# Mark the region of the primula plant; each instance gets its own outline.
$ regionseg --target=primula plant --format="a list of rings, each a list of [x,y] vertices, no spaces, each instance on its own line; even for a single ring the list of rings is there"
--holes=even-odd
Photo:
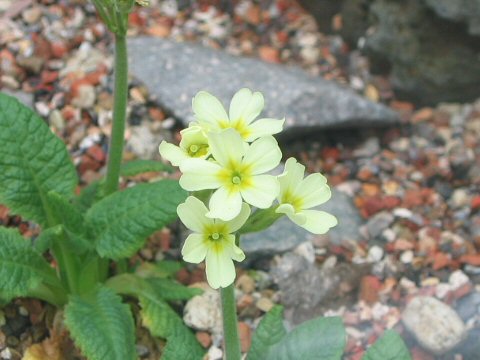
[[[220,289],[224,327],[224,346],[227,360],[239,360],[241,356],[237,330],[237,322],[233,284],[236,276],[234,261],[241,262],[246,258],[241,248],[241,235],[264,230],[285,215],[294,223],[315,234],[324,234],[338,223],[333,215],[314,208],[330,200],[331,192],[325,177],[318,173],[305,176],[305,167],[292,158],[287,159],[283,172],[277,176],[270,174],[281,162],[282,153],[273,135],[281,132],[285,120],[267,119],[255,120],[263,109],[264,99],[261,93],[244,88],[238,91],[231,100],[228,115],[220,101],[212,95],[204,91],[199,92],[193,99],[194,121],[181,133],[182,137],[179,147],[163,141],[159,148],[160,154],[173,165],[178,166],[181,172],[180,186],[192,194],[177,209],[178,217],[192,233],[185,240],[182,250],[183,261],[194,263],[205,261],[206,276],[209,284],[213,289]],[[253,338],[251,348],[247,356],[248,360],[340,359],[343,353],[346,335],[341,320],[335,317],[312,319],[287,334],[282,321],[282,309],[277,305],[261,321]],[[367,352],[363,359],[410,359],[409,355],[402,341],[396,333],[389,331]]]
[[[182,138],[178,146],[164,142],[160,146],[161,155],[182,171],[180,180],[163,179],[119,189],[119,178],[144,172],[171,170],[166,164],[150,161],[137,161],[121,164],[127,101],[127,59],[126,36],[128,14],[135,4],[134,0],[93,0],[100,17],[115,36],[115,76],[113,126],[105,178],[86,187],[77,195],[78,178],[64,143],[52,133],[43,119],[12,97],[0,93],[0,203],[36,226],[40,234],[32,239],[24,237],[17,229],[0,227],[0,300],[5,303],[17,297],[32,297],[45,301],[57,309],[57,317],[85,357],[90,360],[133,360],[138,358],[135,345],[135,323],[141,323],[152,335],[167,340],[160,354],[163,360],[200,360],[205,352],[171,305],[198,295],[202,290],[184,287],[172,278],[182,265],[172,262],[130,264],[127,260],[140,249],[149,235],[179,218],[192,233],[185,240],[182,250],[183,261],[194,263],[205,262],[208,284],[221,292],[224,327],[225,356],[229,360],[240,360],[234,292],[235,264],[245,259],[241,241],[242,234],[263,230],[285,215],[296,224],[315,234],[323,234],[337,224],[336,217],[314,208],[329,200],[331,194],[325,178],[319,174],[304,175],[305,167],[292,158],[287,160],[282,175],[276,176],[270,173],[281,162],[282,154],[274,135],[282,130],[284,120],[258,118],[265,102],[262,93],[240,89],[232,99],[228,114],[218,99],[202,90],[193,98],[193,110],[196,120],[181,132]],[[253,338],[247,360],[341,359],[345,343],[345,334],[341,320],[335,317],[310,320],[288,333],[283,325],[281,307],[274,307],[261,321]],[[408,353],[398,335],[388,331],[377,343],[369,348],[364,360],[409,359]],[[25,354],[24,360],[46,360],[34,344]],[[134,312],[124,300],[139,303],[140,312]]]

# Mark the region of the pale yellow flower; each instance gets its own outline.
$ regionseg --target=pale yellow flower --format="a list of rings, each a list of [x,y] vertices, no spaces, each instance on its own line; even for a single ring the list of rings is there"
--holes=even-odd
[[[278,198],[280,204],[276,211],[278,213],[284,213],[296,224],[315,234],[324,234],[332,227],[337,226],[337,219],[332,215],[326,212],[317,210],[310,209],[322,204],[329,200],[331,196],[331,192],[325,177],[318,173],[312,174],[304,178],[305,167],[297,162],[295,158],[289,158],[286,163],[283,174],[278,177],[280,184],[280,192]]]
[[[271,136],[263,137],[255,141],[250,145],[246,145],[236,130],[230,128],[217,132],[208,133],[208,137],[211,153],[215,161],[196,159],[190,159],[183,161],[180,165],[180,169],[183,174],[180,179],[180,184],[186,191],[196,191],[208,189],[216,189],[210,198],[209,205],[210,210],[207,216],[224,220],[231,220],[239,214],[242,206],[242,199],[249,204],[262,209],[270,207],[279,192],[279,183],[275,176],[264,174],[277,166],[281,159],[281,151],[275,139]]]
[[[203,131],[199,126],[192,126],[181,131],[181,139],[179,146],[163,141],[161,143],[159,147],[160,156],[171,162],[172,165],[179,166],[185,160],[191,158],[206,158],[210,154],[209,149],[208,140]]]
[[[247,88],[243,88],[234,95],[231,101],[228,115],[220,101],[216,97],[205,91],[200,91],[194,98],[192,104],[196,119],[199,125],[203,127],[206,131],[217,131],[228,128],[235,128],[245,141],[250,142],[264,136],[276,134],[282,131],[284,120],[265,118],[254,121],[261,112],[264,106],[264,100],[263,95],[259,92],[253,92]]]
[[[185,203],[178,205],[177,212],[179,217],[186,227],[195,232],[188,236],[184,244],[181,252],[184,260],[191,263],[201,263],[205,258],[207,280],[210,286],[215,289],[222,287],[226,287],[233,283],[235,276],[235,268],[232,260],[241,261],[245,260],[245,255],[241,249],[235,244],[235,237],[234,232],[241,228],[248,218],[250,214],[250,209],[248,205],[243,202],[240,213],[236,217],[229,221],[224,221],[217,219],[213,219],[206,216],[208,210],[201,200],[191,196],[186,199]]]

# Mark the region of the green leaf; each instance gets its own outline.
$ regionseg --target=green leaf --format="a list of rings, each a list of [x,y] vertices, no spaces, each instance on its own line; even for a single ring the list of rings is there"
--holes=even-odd
[[[144,262],[137,267],[135,271],[136,275],[137,275],[143,278],[170,278],[174,276],[179,270],[183,268],[181,262],[167,260],[163,260],[153,264],[152,263]]]
[[[289,333],[278,343],[271,347],[265,360],[336,360],[341,359],[344,350],[346,336],[343,324],[341,318],[337,317],[320,317],[304,322]]]
[[[38,237],[34,240],[33,245],[35,250],[41,254],[45,252],[51,248],[53,242],[57,240],[61,236],[64,228],[60,225],[56,225],[56,226],[43,230]]]
[[[316,318],[303,323],[287,334],[282,321],[282,307],[275,305],[265,316],[260,323],[253,337],[251,347],[246,360],[337,360],[341,358],[345,344],[346,336],[341,318],[333,317]]]
[[[198,360],[202,359],[204,352],[200,345],[193,334],[188,327],[186,327],[182,320],[171,308],[164,300],[154,294],[141,294],[139,298],[142,309],[141,313],[143,325],[150,331],[152,335],[168,339],[162,356],[162,360]]]
[[[78,296],[72,296],[65,309],[65,322],[75,343],[89,360],[132,360],[137,359],[135,344],[135,331],[133,318],[128,305],[122,303],[121,298],[108,288],[102,287],[97,287],[93,292],[82,297]]]
[[[150,160],[134,160],[126,163],[122,164],[120,172],[121,176],[129,177],[148,172],[161,172],[165,171],[170,173],[174,171],[174,169],[172,166],[162,163],[158,161]]]
[[[163,299],[168,301],[183,300],[188,300],[194,296],[202,294],[204,292],[200,289],[196,288],[190,288],[183,285],[171,279],[154,278],[152,279],[148,279],[148,281],[155,290]]]
[[[0,291],[5,298],[21,296],[26,296],[29,292],[43,281],[52,284],[58,285],[58,280],[54,271],[45,260],[33,247],[30,242],[22,237],[16,230],[0,227]]]
[[[75,197],[73,200],[75,205],[80,209],[85,211],[89,209],[92,205],[104,197],[103,192],[103,181],[95,181],[90,184],[82,189],[79,196]]]
[[[44,121],[30,109],[14,98],[0,93],[0,203],[3,203],[16,213],[27,219],[31,219],[44,226],[47,225],[47,211],[46,194],[52,190],[67,197],[71,196],[77,183],[77,175],[64,143],[52,133]]]
[[[121,274],[108,279],[106,285],[118,293],[138,297],[141,307],[141,316],[143,324],[154,336],[165,338],[167,339],[167,345],[164,350],[162,360],[198,360],[202,359],[204,351],[189,328],[185,325],[180,317],[161,296],[161,294],[150,283],[151,279],[145,279],[133,274]]]
[[[52,191],[47,194],[47,198],[51,211],[53,217],[57,223],[61,224],[67,236],[65,240],[68,244],[69,248],[78,253],[83,253],[93,248],[93,244],[89,239],[84,217],[80,211],[71,203],[66,198],[59,194]]]
[[[140,184],[122,191],[114,193],[93,205],[86,215],[87,222],[91,224],[96,233],[96,246],[98,253],[102,256],[118,260],[132,255],[143,246],[145,239],[154,232],[171,222],[177,217],[176,208],[186,197],[187,193],[179,187],[178,181],[170,180],[163,180],[156,183]]]
[[[257,328],[253,336],[251,346],[247,358],[249,360],[264,360],[265,356],[268,352],[270,347],[279,342],[287,334],[283,324],[282,313],[284,309],[280,306],[274,306],[262,319]]]
[[[362,360],[411,360],[410,354],[402,339],[395,331],[391,330],[387,330],[382,337],[377,340],[372,346],[370,346],[365,354],[362,358]]]

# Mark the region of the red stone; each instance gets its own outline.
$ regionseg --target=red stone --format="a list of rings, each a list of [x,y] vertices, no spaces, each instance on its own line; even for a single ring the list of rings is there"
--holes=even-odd
[[[264,46],[260,46],[258,50],[259,56],[261,59],[267,62],[274,63],[279,63],[280,59],[279,50],[271,46],[263,45]]]
[[[105,153],[100,145],[94,144],[96,145],[92,145],[86,152],[87,154],[95,160],[102,163],[103,162],[104,162],[106,158],[106,154]]]
[[[205,348],[209,348],[212,343],[212,340],[210,335],[208,332],[200,331],[195,334],[195,335],[199,343]]]
[[[480,209],[480,195],[477,195],[473,197],[471,201],[471,207],[472,211],[475,211]]]
[[[241,350],[242,353],[246,353],[250,349],[251,343],[251,330],[249,326],[249,325],[244,322],[239,322],[238,324],[239,338],[240,342]]]
[[[444,253],[440,252],[439,252],[434,255],[432,268],[434,269],[432,270],[438,270],[446,267],[450,264],[451,260],[450,256]]]
[[[379,292],[382,285],[380,280],[375,276],[371,275],[367,275],[361,279],[360,288],[360,295],[359,293],[360,300],[362,300],[369,304],[375,304],[379,299]]]
[[[463,263],[469,264],[475,266],[480,266],[480,254],[468,254],[466,255],[462,255],[459,259],[460,262]]]

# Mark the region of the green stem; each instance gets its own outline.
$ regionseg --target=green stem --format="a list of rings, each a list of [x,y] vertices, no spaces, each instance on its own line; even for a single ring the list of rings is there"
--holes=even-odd
[[[128,67],[126,37],[122,35],[115,34],[115,40],[114,93],[113,125],[110,143],[105,186],[105,195],[109,195],[117,190],[119,185],[119,177],[123,151],[125,123],[128,92]]]
[[[220,290],[221,294],[223,322],[224,340],[225,360],[240,360],[241,356],[240,345],[238,333],[238,328],[235,299],[234,294],[234,284]]]

